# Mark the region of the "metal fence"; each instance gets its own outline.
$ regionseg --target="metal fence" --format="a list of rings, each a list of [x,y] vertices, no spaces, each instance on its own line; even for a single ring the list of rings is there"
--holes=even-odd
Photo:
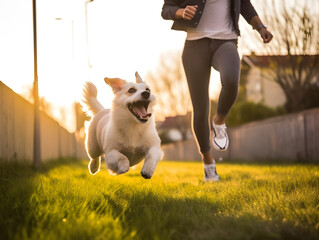
[[[0,159],[19,161],[31,161],[33,158],[33,138],[34,122],[33,105],[17,94],[1,82],[0,83]],[[79,140],[74,133],[67,132],[67,130],[60,126],[58,122],[51,118],[46,113],[40,112],[41,142],[41,158],[44,162],[49,159],[54,159],[64,157],[87,158],[84,146],[84,143]]]
[[[221,157],[233,160],[265,160],[286,161],[314,162],[319,163],[319,108],[310,110],[273,118],[243,125],[239,127],[227,129],[230,140],[229,149],[225,152],[221,153],[213,150],[213,154],[216,160]],[[198,152],[196,143],[193,139],[188,141],[163,146],[164,154],[164,158],[170,160],[201,160],[200,156]]]

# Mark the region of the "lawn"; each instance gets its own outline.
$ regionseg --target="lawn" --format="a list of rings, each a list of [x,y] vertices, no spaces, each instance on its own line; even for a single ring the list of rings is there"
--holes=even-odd
[[[218,171],[222,180],[217,183],[203,183],[202,163],[160,162],[152,180],[145,180],[139,174],[141,166],[130,170],[127,174],[119,176],[110,176],[104,167],[96,176],[89,175],[86,161],[61,160],[44,164],[41,170],[37,172],[27,165],[5,163],[0,165],[0,239],[63,239],[166,239],[290,239],[319,239],[319,165],[285,164],[254,164],[226,163],[218,164]]]

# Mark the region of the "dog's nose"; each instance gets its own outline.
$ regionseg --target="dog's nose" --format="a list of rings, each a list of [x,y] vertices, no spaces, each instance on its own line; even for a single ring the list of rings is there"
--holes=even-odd
[[[144,99],[148,99],[150,96],[150,92],[146,91],[142,92],[141,96],[142,95]]]

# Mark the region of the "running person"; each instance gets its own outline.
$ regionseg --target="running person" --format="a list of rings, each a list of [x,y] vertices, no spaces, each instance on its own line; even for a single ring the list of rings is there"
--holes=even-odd
[[[240,33],[238,22],[240,13],[252,27],[258,31],[264,43],[269,43],[273,36],[263,24],[253,6],[249,0],[164,0],[164,4],[162,10],[162,18],[174,21],[171,29],[186,31],[187,35],[182,55],[182,59],[193,107],[193,128],[202,158],[204,165],[204,181],[218,181],[219,177],[216,170],[216,165],[210,150],[211,146],[210,125],[212,125],[213,131],[212,143],[215,149],[222,151],[226,151],[229,143],[225,122],[228,114],[237,97],[240,71],[240,60],[237,48],[237,40]],[[217,112],[210,123],[209,81],[211,72],[211,67],[219,71],[222,86],[218,101]]]

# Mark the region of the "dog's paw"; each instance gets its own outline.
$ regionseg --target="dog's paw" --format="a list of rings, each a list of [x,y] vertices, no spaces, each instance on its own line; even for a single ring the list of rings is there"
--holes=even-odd
[[[141,173],[142,177],[146,179],[151,179],[152,175],[152,174],[146,171],[143,171],[142,169]]]
[[[89,164],[88,167],[90,174],[94,175],[98,173],[100,170],[100,160],[98,159],[91,159]]]
[[[127,168],[122,168],[118,169],[118,172],[116,173],[121,174],[123,174],[127,172],[128,172],[129,168],[125,169]]]
[[[129,165],[130,167],[129,162],[128,160],[121,160],[123,161],[119,161],[118,165],[118,169],[117,173],[119,174],[123,174],[129,171]]]

